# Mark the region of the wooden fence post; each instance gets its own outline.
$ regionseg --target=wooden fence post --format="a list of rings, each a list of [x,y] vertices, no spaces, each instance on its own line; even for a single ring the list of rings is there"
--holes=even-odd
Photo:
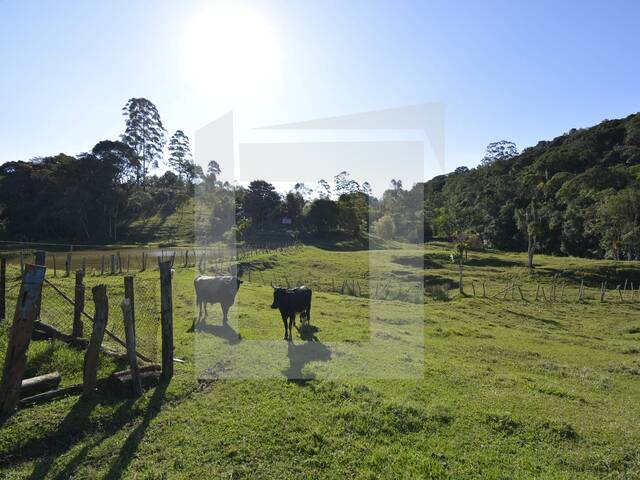
[[[174,349],[173,340],[173,318],[172,295],[172,282],[170,261],[160,262],[161,304],[162,358],[162,375],[165,380],[169,380],[173,375],[173,353]]]
[[[117,253],[118,272],[120,275],[122,272],[122,263],[121,254],[119,250]]]
[[[601,284],[600,298],[600,302],[604,302],[605,295],[606,289],[606,281]]]
[[[54,255],[52,256],[53,268],[53,276],[56,277],[57,277],[57,269],[56,256]]]
[[[582,278],[579,291],[578,302],[582,303],[584,300],[584,281]]]
[[[5,301],[6,295],[6,258],[2,257],[0,260],[0,322],[6,318],[6,299]]]
[[[132,388],[134,396],[139,397],[142,393],[141,383],[137,361],[136,352],[135,329],[133,321],[131,299],[125,298],[122,303],[122,307],[125,331],[125,337],[128,361],[130,366],[132,382]]]
[[[72,330],[72,336],[78,338],[83,337],[83,332],[82,313],[84,309],[85,299],[85,287],[83,283],[84,275],[84,270],[77,270],[75,276],[75,286],[74,309],[74,314]]]
[[[19,294],[5,358],[2,379],[0,383],[0,414],[9,414],[13,412],[19,400],[21,384],[26,366],[27,353],[31,338],[34,324],[37,316],[41,298],[42,288],[46,270],[44,266],[26,265]]]
[[[70,276],[71,263],[72,259],[71,253],[67,253],[65,264],[65,276],[68,277]]]
[[[19,257],[20,261],[20,265],[21,275],[25,274],[24,273],[25,267],[24,257],[24,254],[21,250]]]
[[[83,273],[86,273],[86,258],[84,257],[82,257],[82,269]]]
[[[129,300],[132,320],[132,323],[135,330],[135,309],[134,286],[134,276],[124,276],[124,298]]]
[[[116,256],[115,254],[111,254],[110,257],[110,273],[111,275],[115,275],[116,271]]]
[[[41,266],[45,266],[46,256],[46,252],[42,251],[36,251],[35,254],[35,265]]]
[[[106,285],[97,285],[92,290],[95,307],[95,312],[92,332],[87,349],[85,353],[83,376],[83,396],[92,396],[95,392],[97,385],[97,379],[98,357],[101,347],[108,319],[108,312],[109,308],[108,304],[107,289]]]
[[[35,265],[45,267],[46,265],[46,252],[44,251],[36,251],[35,254]],[[41,308],[42,296],[38,299],[37,306],[36,319],[39,319],[40,317]]]
[[[103,254],[101,257],[101,264],[100,271],[100,275],[104,275],[105,259]]]

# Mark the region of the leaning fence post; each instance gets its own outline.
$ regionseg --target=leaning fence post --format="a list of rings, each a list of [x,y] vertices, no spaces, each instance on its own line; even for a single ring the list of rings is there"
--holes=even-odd
[[[74,310],[74,314],[72,330],[72,336],[78,338],[83,337],[83,325],[81,317],[84,310],[85,298],[85,287],[83,283],[84,275],[84,270],[77,270],[75,276],[75,287]]]
[[[160,262],[161,304],[162,355],[162,375],[165,380],[169,380],[173,375],[173,353],[174,349],[173,340],[173,318],[172,295],[172,282],[170,261]]]
[[[92,290],[95,307],[95,313],[94,317],[93,328],[87,349],[85,353],[83,376],[83,396],[90,396],[94,394],[97,386],[97,379],[98,357],[101,347],[108,319],[108,304],[107,289],[106,285],[97,285]]]
[[[0,383],[0,414],[10,414],[15,408],[19,400],[21,384],[26,366],[28,348],[30,343],[34,323],[36,319],[41,298],[42,288],[46,270],[44,266],[26,265],[14,316],[4,363],[2,379]]]
[[[131,311],[132,323],[135,329],[135,309],[134,286],[134,276],[124,276],[124,297],[130,301],[130,307]]]
[[[142,394],[142,390],[138,367],[136,353],[135,329],[133,321],[131,299],[125,298],[122,303],[121,307],[122,307],[125,331],[125,337],[127,353],[131,373],[133,394],[137,397]]]
[[[2,257],[0,260],[0,321],[4,320],[6,315],[6,305],[5,301],[6,289],[6,258]]]

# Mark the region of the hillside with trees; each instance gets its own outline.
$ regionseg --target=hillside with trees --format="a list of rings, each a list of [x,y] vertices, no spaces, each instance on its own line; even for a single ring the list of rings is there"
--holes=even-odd
[[[587,257],[606,257],[618,259],[637,259],[640,254],[640,113],[618,120],[607,120],[591,128],[575,129],[550,141],[542,141],[517,155],[512,150],[503,155],[492,155],[493,144],[481,165],[474,169],[459,168],[453,173],[434,178],[425,184],[425,212],[428,224],[437,236],[465,235],[470,241],[501,249]]]

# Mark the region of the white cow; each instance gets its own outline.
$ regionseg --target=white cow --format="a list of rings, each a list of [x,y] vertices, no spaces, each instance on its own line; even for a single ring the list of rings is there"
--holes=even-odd
[[[198,317],[198,323],[204,320],[208,314],[207,309],[207,303],[211,304],[220,303],[223,315],[223,323],[227,323],[228,317],[228,310],[233,304],[240,285],[244,282],[235,276],[201,276],[196,277],[194,283],[196,298],[196,302],[199,308]],[[194,320],[194,327],[196,322]]]

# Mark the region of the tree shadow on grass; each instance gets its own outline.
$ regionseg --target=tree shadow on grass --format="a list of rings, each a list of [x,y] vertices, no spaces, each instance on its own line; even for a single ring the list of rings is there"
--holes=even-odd
[[[162,406],[168,384],[166,381],[162,381],[156,388],[146,407],[145,413],[142,420],[138,426],[131,432],[120,450],[118,457],[112,464],[109,470],[105,476],[105,480],[116,479],[120,478],[131,462],[141,442],[150,423],[158,414]]]
[[[289,367],[282,372],[291,381],[296,383],[303,384],[315,378],[315,375],[308,373],[303,373],[304,367],[311,362],[321,361],[325,362],[331,360],[331,351],[327,346],[320,342],[315,334],[318,332],[318,328],[310,325],[304,325],[299,328],[300,335],[304,342],[296,345],[293,340],[288,342],[287,354],[289,359]]]
[[[560,322],[551,319],[547,319],[524,313],[520,312],[516,312],[509,309],[505,310],[512,315],[536,321],[562,330],[566,330],[566,328],[562,326]]]
[[[495,267],[499,268],[518,267],[524,267],[525,263],[521,261],[509,260],[503,259],[496,257],[484,257],[480,258],[475,258],[469,259],[465,261],[465,265],[469,266],[480,267]]]

